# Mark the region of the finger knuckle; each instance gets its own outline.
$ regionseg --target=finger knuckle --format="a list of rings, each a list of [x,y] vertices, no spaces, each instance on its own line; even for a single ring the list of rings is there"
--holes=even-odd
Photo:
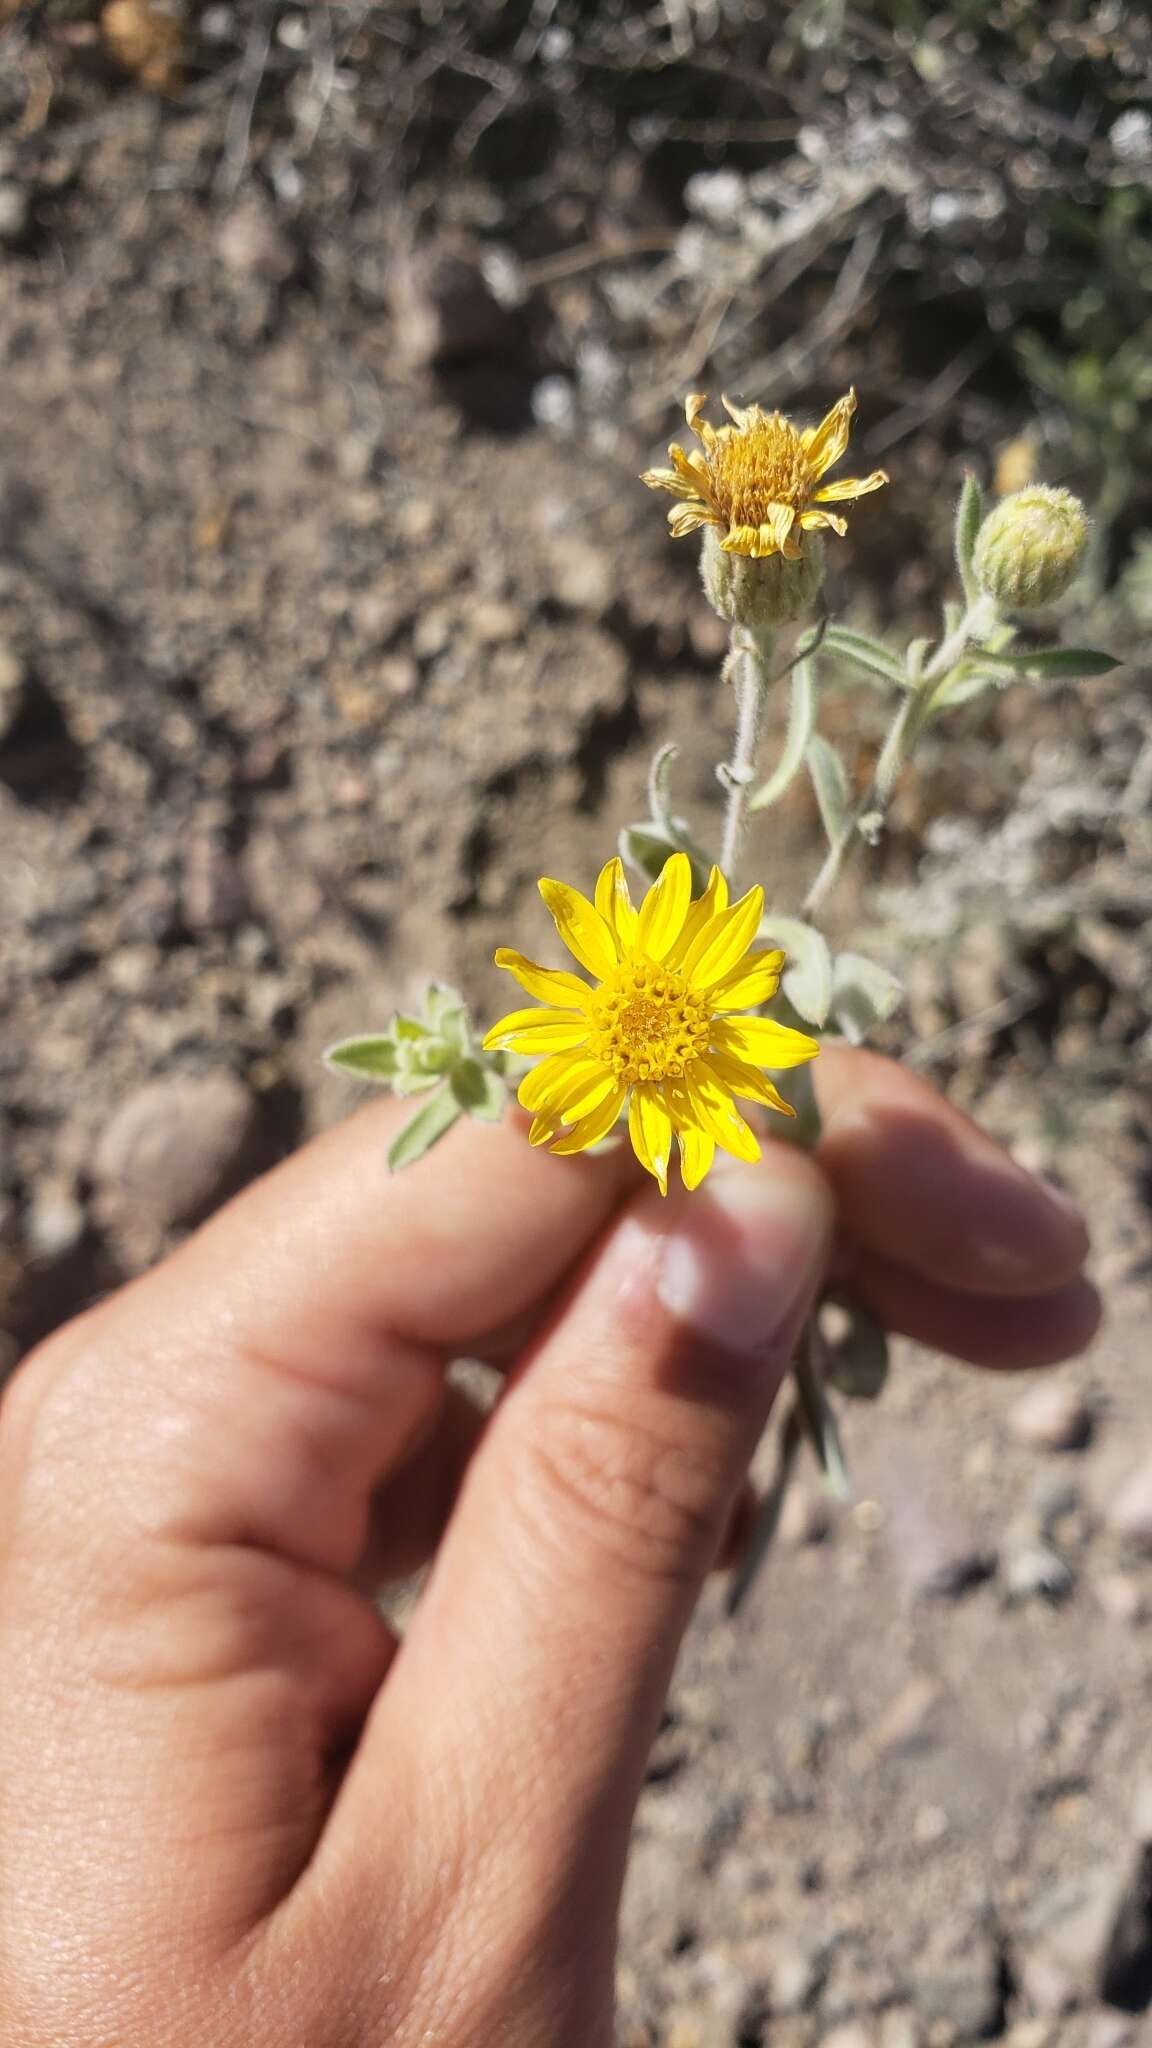
[[[694,1580],[718,1546],[729,1501],[730,1485],[724,1462],[705,1435],[657,1395],[623,1401],[586,1391],[540,1402],[530,1437],[529,1473],[535,1481],[537,1511],[556,1532],[555,1502],[563,1501],[567,1523],[563,1541],[571,1534],[571,1517],[577,1518],[580,1533],[614,1569],[684,1581]]]

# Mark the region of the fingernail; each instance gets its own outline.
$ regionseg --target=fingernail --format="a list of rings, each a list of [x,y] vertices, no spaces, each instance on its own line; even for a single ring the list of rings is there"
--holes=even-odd
[[[711,1178],[705,1188],[688,1197],[663,1247],[657,1279],[657,1294],[666,1309],[705,1338],[731,1352],[775,1362],[789,1354],[808,1311],[826,1261],[831,1233],[831,1199],[816,1176],[791,1171],[776,1177],[764,1169],[740,1168]]]

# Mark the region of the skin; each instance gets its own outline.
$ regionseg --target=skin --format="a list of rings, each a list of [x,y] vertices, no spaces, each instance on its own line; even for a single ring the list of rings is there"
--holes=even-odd
[[[15,1376],[0,1408],[0,2008],[4,2048],[153,2048],[160,2040],[207,2048],[610,2048],[617,1905],[632,1816],[680,1639],[706,1576],[745,1517],[746,1472],[801,1318],[827,1271],[897,1328],[985,1368],[1045,1365],[1086,1345],[1098,1322],[1083,1222],[914,1077],[865,1053],[826,1049],[815,1070],[826,1129],[816,1163],[783,1146],[663,1203],[625,1150],[560,1162],[527,1147],[520,1127],[466,1125],[405,1176],[389,1178],[383,1156],[402,1107],[376,1104],[248,1190],[156,1270],[56,1334]],[[505,1396],[487,1425],[443,1379],[447,1358],[487,1356],[508,1373]],[[429,1582],[402,1645],[381,1620],[368,1591],[434,1555]]]

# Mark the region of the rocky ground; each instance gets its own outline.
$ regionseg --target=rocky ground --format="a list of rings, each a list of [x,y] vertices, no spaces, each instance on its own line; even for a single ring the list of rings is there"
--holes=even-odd
[[[420,253],[379,192],[344,225],[330,160],[318,155],[319,196],[293,197],[276,138],[236,171],[236,91],[168,103],[101,72],[81,23],[20,61],[48,67],[49,109],[0,149],[0,346],[5,416],[0,498],[0,1339],[7,1363],[69,1312],[155,1256],[261,1166],[352,1106],[353,1088],[320,1068],[325,1043],[382,1019],[431,971],[494,1003],[493,944],[544,939],[532,886],[541,866],[586,881],[642,801],[652,747],[679,743],[678,801],[709,832],[727,731],[716,625],[636,476],[672,426],[671,386],[638,410],[626,304],[610,330],[632,382],[596,381],[582,272],[525,302],[502,301],[468,251],[477,202],[458,197],[452,255]],[[628,2048],[913,2047],[1006,2036],[1018,2048],[1118,2048],[1146,2037],[1152,1982],[1152,1452],[1146,912],[1152,890],[1152,713],[1137,664],[1097,684],[1010,695],[925,758],[862,897],[847,889],[835,915],[910,984],[892,1043],[1088,1206],[1111,1319],[1094,1352],[1043,1390],[981,1380],[904,1346],[888,1393],[846,1419],[858,1504],[833,1515],[809,1484],[790,1503],[780,1553],[736,1625],[710,1594],[685,1654],[645,1796],[628,1902],[620,1991]],[[861,620],[924,629],[948,563],[948,505],[968,447],[987,475],[1024,420],[1019,394],[908,404],[922,339],[885,322],[818,338],[805,408],[860,383],[862,463],[884,457],[894,483],[839,561],[836,596]],[[812,867],[819,828],[801,791],[764,828],[756,852],[784,908]],[[1096,638],[1139,656],[1143,587],[1113,578],[1092,622]],[[880,706],[841,692],[827,716],[857,770],[876,738]]]

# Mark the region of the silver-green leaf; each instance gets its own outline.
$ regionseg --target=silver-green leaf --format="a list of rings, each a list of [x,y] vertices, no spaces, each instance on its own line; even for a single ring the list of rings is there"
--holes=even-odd
[[[706,855],[691,843],[680,829],[680,820],[673,821],[673,828],[669,829],[653,820],[623,827],[619,836],[619,851],[626,864],[652,881],[658,880],[670,855],[677,851],[685,852],[690,860],[693,877],[694,893],[701,894],[706,886],[711,865]]]
[[[1109,673],[1120,665],[1118,660],[1103,651],[1077,648],[1060,647],[1052,649],[1019,652],[983,650],[989,659],[1015,673],[1022,673],[1042,678],[1065,679],[1089,678]]]
[[[858,953],[844,952],[837,956],[833,966],[830,1008],[833,1019],[845,1037],[854,1045],[863,1042],[877,1023],[887,1020],[898,1009],[903,997],[903,984],[890,970]]]
[[[388,1154],[388,1164],[391,1171],[396,1172],[417,1162],[450,1130],[464,1112],[449,1086],[445,1085],[437,1089],[408,1122],[394,1140]]]
[[[931,706],[933,714],[946,708],[956,708],[978,698],[992,689],[1003,689],[1012,678],[1006,670],[998,674],[985,669],[962,664],[934,691]]]
[[[453,1096],[459,1107],[468,1114],[483,1121],[498,1122],[502,1120],[508,1101],[508,1088],[501,1076],[477,1059],[468,1059],[460,1062],[452,1071],[449,1084]]]
[[[838,626],[828,626],[821,643],[820,653],[834,655],[868,673],[873,674],[902,688],[907,687],[908,681],[905,665],[901,657],[872,637]]]
[[[954,524],[954,548],[957,567],[969,607],[978,602],[981,593],[972,566],[976,541],[984,516],[984,494],[973,472],[968,472],[957,503]]]
[[[323,1054],[324,1063],[332,1069],[386,1084],[391,1082],[396,1073],[398,1056],[395,1042],[390,1036],[377,1034],[355,1036],[332,1045]]]
[[[827,942],[818,930],[800,920],[772,913],[762,921],[759,936],[761,942],[782,947],[788,956],[782,980],[783,991],[801,1018],[808,1023],[822,1026],[827,1019],[832,993],[832,964]]]
[[[813,735],[808,744],[806,759],[823,825],[830,846],[836,845],[842,836],[848,821],[850,794],[847,775],[839,755],[821,735]]]

